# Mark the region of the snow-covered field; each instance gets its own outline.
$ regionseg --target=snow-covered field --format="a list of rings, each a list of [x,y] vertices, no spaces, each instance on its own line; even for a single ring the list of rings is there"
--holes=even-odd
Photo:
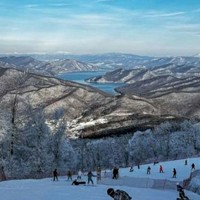
[[[107,188],[112,187],[116,189],[121,189],[127,191],[134,200],[175,200],[178,195],[177,191],[172,189],[160,189],[144,188],[121,186],[117,186],[115,180],[110,179],[110,185],[96,184],[93,186],[72,186],[71,181],[67,181],[67,177],[59,177],[59,181],[52,181],[52,178],[43,179],[39,180],[16,180],[0,182],[0,199],[5,200],[71,200],[107,200],[112,199],[106,194]],[[151,179],[167,179],[174,180],[176,185],[176,181],[181,181],[186,178],[187,178],[190,173],[191,169],[191,164],[195,163],[197,169],[200,169],[200,158],[194,158],[192,159],[188,159],[188,164],[186,167],[184,164],[184,160],[174,161],[159,163],[155,165],[151,164],[150,165],[152,169],[151,175],[146,175],[146,169],[148,165],[144,165],[138,170],[135,166],[133,172],[129,172],[128,168],[124,169],[120,169],[120,178],[118,179],[123,179],[125,177],[148,177]],[[191,192],[186,191],[186,195],[190,197],[190,199],[195,200],[199,200],[200,196]],[[172,174],[172,170],[174,167],[177,168],[177,179],[175,180],[171,178]],[[164,169],[165,173],[161,174],[159,172],[159,165],[162,164]]]

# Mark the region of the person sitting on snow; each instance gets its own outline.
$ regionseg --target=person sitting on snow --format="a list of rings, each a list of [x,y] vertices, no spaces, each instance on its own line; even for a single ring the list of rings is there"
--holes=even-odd
[[[122,190],[116,190],[115,192],[113,188],[109,188],[107,191],[107,194],[113,198],[115,200],[130,200],[133,198],[129,196],[127,192],[126,194],[126,192]]]
[[[75,179],[72,183],[72,185],[81,185],[81,184],[85,185],[87,183],[84,181],[77,181],[77,179]]]

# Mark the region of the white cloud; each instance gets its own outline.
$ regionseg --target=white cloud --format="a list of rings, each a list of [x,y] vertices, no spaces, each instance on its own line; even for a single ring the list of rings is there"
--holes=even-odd
[[[35,8],[40,6],[37,4],[28,4],[23,6],[26,8]]]
[[[146,14],[144,14],[144,17],[157,17],[155,18],[160,17],[172,17],[176,16],[174,17],[186,14],[186,12],[157,12],[153,11],[155,12],[149,12]]]

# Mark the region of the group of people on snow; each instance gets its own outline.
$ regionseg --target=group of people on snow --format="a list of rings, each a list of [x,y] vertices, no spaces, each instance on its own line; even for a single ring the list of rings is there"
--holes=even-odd
[[[132,198],[128,193],[122,190],[114,190],[113,188],[109,188],[108,190],[107,188],[107,194],[115,200],[131,200]],[[93,174],[90,170],[87,174],[87,184],[94,184],[93,177],[97,177],[97,184],[99,179],[100,181],[101,179],[101,169],[99,166],[96,171],[96,175]],[[189,200],[189,199],[185,194],[183,187],[178,183],[177,184],[177,191],[179,192],[178,195],[177,200]],[[86,181],[82,180],[82,176],[83,174],[81,170],[79,170],[78,173],[77,177],[72,183],[72,185],[77,185],[86,184]],[[118,167],[114,167],[112,171],[112,179],[118,179],[119,177],[119,169]],[[58,173],[56,168],[53,172],[53,181],[58,181]],[[72,182],[72,173],[73,172],[69,171],[67,173],[68,180],[71,180]],[[177,175],[176,168],[173,168],[173,173],[172,178],[176,178],[176,173]],[[161,165],[159,165],[159,173],[164,173],[163,166]],[[151,168],[149,165],[147,168],[147,174],[151,174]],[[194,171],[195,169],[195,165],[193,162],[191,165],[191,171]],[[133,166],[130,167],[130,172],[132,172],[134,171]],[[185,160],[185,165],[187,165],[187,160]],[[156,164],[158,163],[154,163],[154,165]]]
[[[86,184],[86,182],[84,181],[80,181],[82,178],[82,173],[80,169],[78,172],[77,178],[74,180],[74,182],[72,178],[72,173],[69,169],[69,171],[67,171],[67,180],[69,181],[73,181],[72,184],[74,185],[85,184]],[[97,170],[97,175],[95,175],[91,172],[93,171],[90,171],[87,173],[87,184],[94,184],[94,182],[92,178],[93,177],[97,177],[97,181],[101,179],[101,170],[99,167]],[[58,173],[57,169],[54,169],[53,174],[53,181],[58,181]]]

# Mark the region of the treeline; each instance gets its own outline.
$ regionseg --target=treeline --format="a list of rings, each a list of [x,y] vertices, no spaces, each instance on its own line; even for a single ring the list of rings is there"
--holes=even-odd
[[[123,167],[156,161],[170,160],[189,157],[200,154],[200,128],[197,123],[190,121],[185,121],[181,123],[172,123],[166,122],[157,127],[153,130],[147,130],[143,132],[139,131],[132,133],[122,135],[118,137],[108,137],[100,139],[68,139],[65,127],[61,119],[59,122],[56,130],[52,132],[45,122],[45,119],[42,112],[38,111],[30,119],[26,119],[26,124],[19,122],[17,127],[17,118],[13,125],[12,120],[8,120],[9,116],[0,117],[1,122],[0,131],[0,166],[3,166],[6,176],[12,178],[37,178],[50,176],[54,168],[57,168],[60,173],[64,175],[69,169],[75,173],[80,169],[83,171],[93,170],[100,166],[103,169],[112,169],[114,166]]]

